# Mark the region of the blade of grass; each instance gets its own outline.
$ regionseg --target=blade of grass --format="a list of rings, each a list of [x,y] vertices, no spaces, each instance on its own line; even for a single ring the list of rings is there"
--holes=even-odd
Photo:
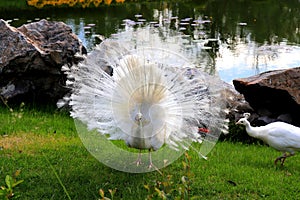
[[[69,200],[71,200],[71,198],[66,188],[62,182],[59,176],[55,170],[53,166],[45,155],[46,154],[42,153],[43,156],[47,162],[50,166],[52,170],[60,184]]]

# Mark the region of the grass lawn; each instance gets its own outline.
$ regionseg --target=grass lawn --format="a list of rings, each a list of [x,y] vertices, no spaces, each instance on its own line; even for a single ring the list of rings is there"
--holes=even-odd
[[[6,175],[14,176],[15,172],[21,173],[15,179],[25,181],[13,188],[15,193],[19,195],[19,199],[55,199],[59,200],[66,199],[102,199],[101,195],[114,199],[160,199],[164,196],[169,199],[194,199],[300,199],[299,179],[300,175],[300,157],[296,156],[287,159],[284,167],[274,166],[273,161],[280,153],[264,145],[247,145],[239,143],[218,142],[206,161],[198,158],[197,154],[191,150],[186,155],[182,155],[176,162],[161,170],[162,174],[155,172],[140,174],[133,174],[117,171],[102,164],[97,160],[86,150],[77,134],[73,120],[65,113],[49,109],[41,110],[20,108],[10,112],[8,108],[0,108],[0,185],[5,186],[5,179]]]

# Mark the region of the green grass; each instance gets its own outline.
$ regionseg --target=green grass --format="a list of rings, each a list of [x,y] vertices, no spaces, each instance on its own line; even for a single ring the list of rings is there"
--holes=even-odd
[[[43,108],[37,108],[32,106],[28,107],[22,104],[20,106],[8,109],[7,107],[0,107],[0,113],[1,111],[0,118],[1,124],[0,131],[0,135],[12,134],[33,133],[41,135],[56,133],[61,133],[66,136],[73,136],[77,135],[73,120],[69,116],[68,112],[61,112],[50,106]]]
[[[99,190],[102,189],[107,197],[111,197],[108,190],[117,189],[113,199],[146,199],[148,195],[153,195],[153,199],[158,199],[158,195],[154,196],[155,190],[148,191],[143,185],[147,185],[152,187],[160,185],[158,189],[162,190],[164,183],[174,189],[172,193],[173,199],[183,185],[181,180],[183,176],[190,176],[189,195],[195,199],[300,199],[299,181],[300,173],[300,157],[296,156],[287,159],[284,167],[274,166],[273,161],[280,153],[264,145],[247,145],[239,143],[219,142],[210,154],[208,161],[200,160],[195,152],[189,150],[188,154],[191,158],[190,172],[184,169],[183,164],[187,162],[184,155],[171,165],[161,170],[162,174],[155,172],[140,174],[133,174],[117,171],[102,164],[97,160],[86,150],[77,134],[73,120],[66,113],[57,111],[53,109],[47,109],[43,111],[35,109],[16,109],[12,112],[5,108],[0,108],[0,114],[1,125],[0,130],[0,186],[4,184],[5,175],[12,175],[18,170],[22,171],[17,178],[25,181],[13,189],[20,195],[20,199],[55,199],[60,200],[69,198],[61,184],[61,182],[72,199],[100,199]],[[172,176],[170,181],[168,174]]]

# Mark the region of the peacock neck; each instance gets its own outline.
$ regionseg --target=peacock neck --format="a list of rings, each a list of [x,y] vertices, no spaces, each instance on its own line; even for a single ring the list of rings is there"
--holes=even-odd
[[[139,132],[138,130],[139,135],[137,136],[139,139],[142,146],[143,148],[145,145],[145,139],[143,124],[142,120],[140,120],[139,123]]]
[[[138,137],[140,138],[144,138],[143,131],[143,124],[141,119],[138,123],[139,129],[139,133]]]
[[[246,126],[246,130],[249,136],[256,138],[260,138],[260,135],[258,133],[257,127],[252,127],[249,121],[247,121]]]

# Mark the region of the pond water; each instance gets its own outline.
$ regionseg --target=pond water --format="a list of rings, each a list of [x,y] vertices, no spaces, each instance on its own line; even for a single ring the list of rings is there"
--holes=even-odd
[[[109,37],[130,27],[137,28],[155,26],[161,29],[166,28],[174,30],[181,33],[189,39],[184,42],[185,47],[198,58],[207,72],[219,74],[222,80],[232,84],[232,79],[250,76],[269,70],[300,67],[300,0],[283,1],[271,0],[254,0],[248,1],[234,0],[228,1],[214,0],[192,1],[168,2],[149,2],[141,3],[128,1],[122,4],[108,6],[104,5],[94,8],[57,8],[49,7],[41,9],[30,7],[22,9],[6,8],[0,8],[0,18],[7,20],[13,26],[17,27],[25,23],[45,19],[64,22],[69,25],[82,41],[89,51],[99,42],[99,36]]]

